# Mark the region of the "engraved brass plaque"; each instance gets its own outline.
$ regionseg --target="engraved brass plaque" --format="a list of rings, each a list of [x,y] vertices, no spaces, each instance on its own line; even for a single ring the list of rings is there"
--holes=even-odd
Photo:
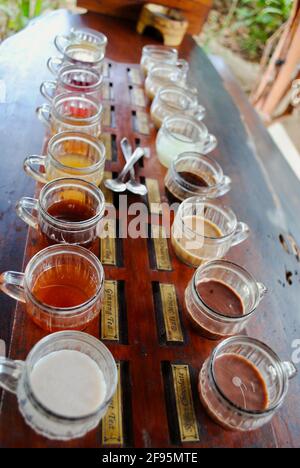
[[[111,179],[112,177],[112,172],[108,171],[105,171],[104,174],[103,179],[100,185],[100,189],[101,189],[103,193],[105,198],[105,202],[109,204],[113,204],[113,192],[106,188],[106,187],[104,184],[104,180],[107,179]]]
[[[168,284],[160,283],[160,292],[162,305],[162,309],[166,333],[167,341],[183,342],[184,340],[181,326],[179,316],[178,306],[177,301],[176,292],[175,288],[173,284]]]
[[[136,128],[137,132],[147,135],[148,135],[150,131],[149,127],[149,123],[147,114],[145,111],[137,110],[136,111]]]
[[[102,72],[104,77],[109,77],[109,72],[110,68],[109,65],[107,61],[104,61],[103,66]]]
[[[104,289],[105,293],[103,306],[101,314],[101,339],[115,341],[119,341],[119,312],[118,289],[118,282],[113,280],[105,280],[104,285]]]
[[[146,178],[145,183],[146,181],[146,186],[148,190],[148,200],[150,211],[151,213],[156,214],[160,214],[162,213],[161,204],[161,198],[160,194],[158,181],[156,179]]]
[[[102,445],[123,445],[124,441],[123,430],[122,401],[122,385],[121,378],[120,365],[121,364],[117,363],[118,375],[118,382],[117,389],[111,401],[107,411],[102,421]]]
[[[131,90],[131,101],[134,106],[146,107],[146,101],[143,89],[138,87],[133,87]]]
[[[103,108],[102,123],[103,126],[110,127],[111,125],[111,108],[110,104],[103,104]]]
[[[166,232],[164,226],[152,225],[152,236],[154,247],[155,252],[156,264],[158,270],[165,270],[169,271],[172,270],[168,247],[168,243],[166,237]]]
[[[199,441],[199,435],[196,417],[193,402],[190,378],[189,367],[186,365],[182,365],[172,364],[172,372],[173,378],[177,412],[180,434],[181,442],[192,442]]]
[[[103,227],[104,231],[109,231],[109,235],[100,238],[100,258],[101,262],[105,265],[111,265],[116,266],[117,262],[116,253],[116,230],[115,221],[108,219]]]
[[[103,81],[101,91],[102,99],[107,100],[111,99],[111,89],[110,82],[108,81]]]
[[[106,160],[112,160],[112,138],[111,134],[107,133],[102,133],[100,139],[101,140],[105,147],[106,153]]]

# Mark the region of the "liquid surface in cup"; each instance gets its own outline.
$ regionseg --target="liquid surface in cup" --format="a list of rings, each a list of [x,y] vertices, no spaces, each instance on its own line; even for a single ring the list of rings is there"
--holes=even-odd
[[[178,171],[178,175],[182,178],[185,183],[194,185],[196,187],[195,194],[197,194],[197,188],[206,188],[212,186],[216,184],[215,178],[211,174],[207,173],[195,173],[187,170],[185,171]],[[182,201],[188,196],[182,196],[182,191],[178,185],[179,183],[170,179],[166,188],[166,193],[170,202],[173,203],[173,202]],[[192,191],[192,187],[190,190]]]
[[[183,218],[184,223],[187,227],[193,231],[198,233],[206,237],[215,238],[221,237],[223,235],[221,230],[220,229],[216,224],[211,221],[200,216],[187,216]]]
[[[233,317],[244,316],[244,305],[242,300],[240,296],[229,286],[221,281],[211,279],[211,280],[199,282],[196,287],[198,293],[203,302],[210,308],[214,311],[226,316]]]
[[[90,158],[83,154],[77,154],[73,153],[75,154],[65,154],[58,157],[59,162],[65,166],[67,166],[73,168],[85,168],[89,167],[94,164],[91,162]]]
[[[231,354],[223,354],[215,360],[214,368],[215,378],[218,386],[224,395],[234,404],[243,409],[253,411],[263,411],[268,408],[269,400],[267,386],[263,377],[257,367],[253,365],[250,361],[241,355]]]
[[[92,218],[96,215],[96,212],[90,205],[86,204],[79,200],[69,200],[65,199],[57,202],[47,208],[48,214],[57,219],[61,221],[72,222],[80,222],[88,220]]]
[[[165,166],[169,167],[172,161],[180,154],[184,152],[201,152],[203,146],[201,142],[195,142],[186,136],[181,134],[172,133],[172,137],[169,137],[162,135],[157,138],[157,153],[161,163]]]
[[[178,173],[185,181],[191,184],[201,187],[209,187],[211,184],[207,175],[198,174],[187,171],[182,171]]]
[[[32,289],[32,292],[35,298],[45,305],[60,308],[67,308],[79,306],[83,304],[93,297],[96,292],[96,286],[93,280],[90,276],[90,271],[82,268],[80,263],[67,263],[58,265],[42,272],[37,278]]]
[[[30,382],[34,394],[39,401],[49,410],[59,415],[69,417],[81,417],[87,415],[96,411],[104,400],[107,390],[106,383],[102,372],[94,360],[85,354],[81,352],[73,350],[59,350],[51,353],[40,359],[35,365],[30,376]]]

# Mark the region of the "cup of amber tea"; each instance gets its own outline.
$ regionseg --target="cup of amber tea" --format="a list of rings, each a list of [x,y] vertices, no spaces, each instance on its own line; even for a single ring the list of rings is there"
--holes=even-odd
[[[104,144],[94,137],[80,132],[62,132],[52,137],[49,141],[47,147],[47,155],[31,155],[26,158],[23,165],[25,172],[39,182],[44,184],[55,179],[68,177],[73,178],[78,178],[99,185],[103,177],[105,162],[105,148]]]
[[[101,221],[104,215],[105,207],[105,201],[103,193],[98,187],[91,183],[79,179],[71,178],[64,178],[50,182],[44,186],[39,195],[39,199],[35,199],[30,197],[23,197],[16,203],[16,211],[19,217],[29,225],[35,229],[39,229],[47,243],[52,244],[74,244],[89,248],[100,234],[101,228]]]
[[[46,125],[52,135],[65,131],[79,131],[97,137],[101,134],[101,124],[103,113],[103,106],[96,100],[92,97],[74,92],[66,92],[68,93],[56,95],[53,99],[51,104],[45,103],[40,106],[36,109],[37,115],[39,120]]]
[[[99,314],[102,306],[104,291],[104,271],[100,260],[91,252],[83,247],[68,245],[54,245],[39,251],[28,263],[24,273],[9,271],[0,274],[0,289],[8,295],[26,304],[26,310],[31,319],[40,327],[49,332],[54,332],[62,330],[84,330]]]

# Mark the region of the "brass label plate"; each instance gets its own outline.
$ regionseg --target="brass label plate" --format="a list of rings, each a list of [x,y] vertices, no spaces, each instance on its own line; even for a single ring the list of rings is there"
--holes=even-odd
[[[104,417],[102,421],[102,445],[123,445],[124,441],[123,428],[122,403],[122,385],[120,368],[120,364],[117,362],[118,376],[118,383],[116,391],[109,405],[107,412]]]
[[[102,124],[103,126],[110,127],[111,125],[111,108],[110,104],[105,103],[104,102],[103,107]]]
[[[130,92],[131,97],[131,101],[134,106],[146,107],[146,101],[143,89],[135,86],[131,90],[131,94]]]
[[[131,83],[137,85],[141,85],[143,80],[142,79],[141,74],[139,70],[135,68],[131,68],[128,72],[129,79]]]
[[[109,204],[113,204],[113,192],[107,188],[104,184],[104,180],[107,179],[111,179],[112,177],[112,172],[108,171],[105,171],[103,177],[103,179],[100,185],[100,189],[101,189],[103,193],[105,198],[105,202]]]
[[[166,232],[164,226],[152,225],[152,236],[154,247],[155,252],[156,264],[158,270],[162,270],[171,271],[172,269],[169,253],[168,244],[166,237]]]
[[[108,81],[103,81],[102,87],[101,90],[102,99],[106,100],[110,100],[111,98],[111,89],[110,82]]]
[[[105,280],[104,285],[104,301],[101,313],[101,339],[115,341],[119,341],[119,311],[118,288],[118,282],[114,280]]]
[[[162,213],[161,204],[161,199],[158,181],[155,179],[150,178],[146,178],[145,182],[148,190],[148,200],[150,211],[151,213],[156,214],[160,214]]]
[[[115,221],[108,219],[104,225],[104,230],[109,230],[110,235],[103,237],[105,238],[100,238],[100,258],[101,262],[105,265],[110,265],[115,266],[117,265],[116,250],[116,230]]]
[[[146,112],[141,110],[136,110],[136,131],[142,134],[149,135],[150,131],[148,117]]]
[[[199,441],[199,435],[196,417],[194,407],[192,395],[190,376],[189,367],[186,365],[171,364],[176,402],[177,413],[180,433],[181,442],[194,442]]]
[[[175,286],[171,284],[160,283],[160,293],[161,297],[162,309],[166,333],[167,341],[182,342],[184,341],[180,320],[177,300]]]
[[[102,133],[100,139],[101,140],[105,147],[106,153],[106,160],[112,161],[112,139],[111,134],[107,133]]]

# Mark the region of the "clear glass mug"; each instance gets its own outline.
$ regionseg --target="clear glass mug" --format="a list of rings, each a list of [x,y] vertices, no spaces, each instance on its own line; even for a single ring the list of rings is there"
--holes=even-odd
[[[18,402],[19,409],[26,423],[36,432],[50,439],[69,440],[83,436],[88,432],[96,427],[104,416],[117,387],[118,375],[115,360],[104,344],[94,337],[85,333],[73,331],[63,331],[47,336],[41,340],[32,348],[25,361],[18,361],[0,356],[0,387],[16,395]],[[102,373],[104,379],[106,391],[104,398],[101,404],[89,414],[85,414],[79,417],[69,417],[54,411],[41,402],[34,389],[31,378],[36,365],[41,363],[42,359],[47,358],[52,352],[75,351],[82,353],[86,357],[92,359]]]
[[[40,106],[36,109],[37,115],[40,121],[48,127],[52,136],[53,135],[65,131],[79,131],[96,137],[101,134],[101,123],[103,112],[103,106],[93,98],[75,93],[66,93],[58,95],[53,99],[51,104],[46,103]]]
[[[250,231],[248,225],[242,222],[238,222],[235,214],[229,207],[220,205],[203,199],[199,197],[191,197],[181,203],[175,216],[171,231],[171,242],[174,250],[178,258],[183,262],[191,266],[196,267],[209,261],[222,258],[228,251],[232,247],[244,241],[249,235]]]
[[[103,76],[95,69],[73,66],[64,66],[59,72],[56,80],[51,80],[45,81],[41,84],[40,89],[41,94],[51,103],[56,96],[62,94],[69,93],[82,94],[88,97],[90,97],[99,102],[101,98],[102,94]]]
[[[27,266],[24,273],[9,271],[0,274],[0,289],[9,296],[26,304],[26,311],[30,318],[40,327],[48,332],[52,332],[69,329],[76,330],[83,330],[100,314],[104,293],[104,271],[100,260],[90,251],[82,247],[71,245],[53,245],[42,250],[32,257]],[[83,302],[79,303],[81,297]],[[77,304],[71,306],[68,304]]]
[[[37,181],[44,184],[52,180],[65,177],[78,178],[99,185],[103,179],[105,163],[105,146],[96,138],[81,132],[62,132],[52,137],[49,141],[47,147],[47,156],[37,155],[31,155],[26,158],[23,165],[25,172]],[[45,172],[40,172],[42,167]]]
[[[198,152],[202,154],[207,154],[217,147],[217,140],[215,136],[209,133],[207,127],[201,122],[190,116],[179,114],[165,118],[162,125],[159,130],[156,139],[156,150],[159,161],[167,168],[170,166],[172,161],[176,159],[179,154],[186,152]]]
[[[171,164],[167,173],[164,181],[167,194],[170,202],[175,202],[182,201],[189,197],[196,196],[206,199],[213,199],[221,196],[227,193],[231,188],[231,180],[229,176],[224,175],[223,171],[219,164],[213,159],[207,156],[194,152],[184,152],[177,157]]]
[[[193,116],[197,120],[202,120],[205,116],[206,112],[204,107],[198,103],[198,97],[193,93],[179,87],[174,86],[160,89],[153,101],[150,110],[151,118],[156,129],[160,128],[164,119],[167,117],[174,116],[174,114],[189,115]]]
[[[91,183],[78,179],[68,178],[54,180],[50,182],[43,187],[39,195],[39,199],[35,199],[30,197],[23,197],[16,203],[16,210],[17,214],[23,221],[36,230],[39,229],[48,244],[72,244],[79,245],[83,247],[90,248],[95,240],[100,236],[105,208],[105,201],[103,193],[98,187]],[[92,217],[87,218],[88,214]]]
[[[72,28],[67,35],[62,35],[62,34],[55,36],[54,43],[58,51],[63,54],[65,50],[68,46],[76,44],[85,45],[95,45],[100,50],[103,55],[105,55],[108,41],[106,36],[102,33],[92,29],[88,28],[84,28],[76,29]]]
[[[174,85],[184,88],[188,88],[186,83],[187,79],[187,71],[186,67],[181,67],[176,65],[168,64],[160,64],[152,66],[145,81],[145,92],[149,99],[153,99],[161,88],[163,88]],[[194,94],[197,92],[195,89],[190,89]]]
[[[199,267],[194,274],[185,291],[185,305],[188,316],[197,331],[206,338],[216,340],[222,339],[234,335],[239,334],[246,326],[255,314],[258,306],[267,291],[266,287],[261,283],[256,281],[250,273],[240,266],[234,263],[223,260],[218,260],[207,263]]]
[[[97,69],[101,74],[103,71],[104,59],[104,55],[102,51],[94,44],[73,44],[65,47],[62,57],[50,57],[47,61],[47,66],[49,70],[52,74],[56,76],[63,66],[69,65],[82,66],[90,68]]]
[[[282,405],[287,395],[290,380],[296,375],[297,371],[294,365],[290,362],[282,362],[275,352],[265,344],[253,338],[242,336],[235,336],[222,341],[215,349],[205,362],[199,374],[198,388],[200,399],[209,416],[217,423],[227,430],[240,431],[251,431],[259,428],[270,421]]]
[[[169,64],[176,65],[186,71],[187,73],[188,69],[188,64],[185,60],[181,59],[178,60],[178,51],[174,48],[158,45],[145,45],[142,50],[141,65],[141,69],[146,77],[150,70],[154,65],[163,64]]]

